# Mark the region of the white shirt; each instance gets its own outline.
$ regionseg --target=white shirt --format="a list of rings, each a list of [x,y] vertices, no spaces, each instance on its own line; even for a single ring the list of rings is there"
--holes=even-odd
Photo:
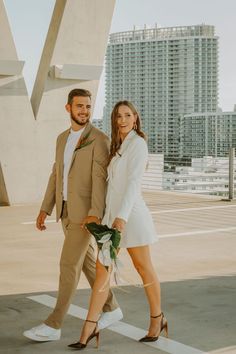
[[[72,159],[73,154],[76,146],[85,128],[84,128],[77,131],[75,131],[71,129],[66,144],[64,152],[64,161],[63,180],[63,198],[66,202],[67,200],[67,193],[68,175]]]

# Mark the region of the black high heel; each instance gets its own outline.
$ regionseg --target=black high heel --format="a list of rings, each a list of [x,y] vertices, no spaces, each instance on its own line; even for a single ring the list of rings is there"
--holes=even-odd
[[[139,340],[139,342],[153,342],[158,340],[159,336],[164,329],[165,333],[165,336],[168,337],[168,325],[167,321],[164,316],[163,312],[157,316],[151,316],[151,318],[157,318],[161,317],[160,331],[159,332],[157,336],[147,336],[147,335]]]
[[[96,337],[96,346],[98,349],[99,343],[99,335],[100,335],[99,331],[97,331],[97,321],[85,320],[85,322],[88,322],[95,323],[96,325],[92,333],[88,338],[86,341],[86,343],[82,343],[79,341],[75,343],[69,344],[68,347],[75,349],[80,350],[84,349],[92,338]]]

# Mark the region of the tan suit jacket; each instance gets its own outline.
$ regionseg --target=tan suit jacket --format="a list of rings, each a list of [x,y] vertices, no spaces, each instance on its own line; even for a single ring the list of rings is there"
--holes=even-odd
[[[79,223],[88,215],[96,216],[101,219],[104,215],[106,187],[107,167],[109,151],[109,138],[102,132],[96,128],[90,123],[88,123],[77,145],[77,148],[82,140],[89,131],[91,133],[85,142],[91,143],[74,151],[68,176],[68,196],[67,200],[68,216],[69,220],[73,223]],[[63,172],[64,150],[70,130],[69,128],[57,137],[55,162],[51,173],[41,209],[50,215],[56,203],[56,217],[57,221],[61,218],[63,195]]]

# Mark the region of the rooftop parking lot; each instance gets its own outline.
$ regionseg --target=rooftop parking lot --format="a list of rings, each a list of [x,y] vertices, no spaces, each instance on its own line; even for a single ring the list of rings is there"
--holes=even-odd
[[[125,250],[121,251],[120,255],[127,284],[114,289],[124,313],[124,320],[101,333],[101,343],[99,349],[95,350],[92,343],[86,352],[121,353],[127,354],[140,353],[171,353],[175,354],[226,353],[236,353],[236,256],[236,201],[231,202],[223,201],[216,197],[179,194],[161,191],[157,192],[150,191],[143,194],[152,213],[160,239],[151,249],[153,260],[162,284],[162,296],[163,310],[169,322],[169,339],[162,338],[150,345],[138,343],[136,339],[141,337],[148,325],[148,308],[139,279],[132,266]],[[17,205],[0,208],[0,309],[0,352],[29,354],[40,353],[64,353],[68,351],[67,344],[78,337],[85,311],[88,305],[89,287],[86,278],[82,277],[74,300],[64,324],[61,341],[39,344],[28,341],[22,334],[24,330],[40,323],[47,315],[55,300],[58,280],[58,265],[63,236],[60,225],[55,223],[53,214],[48,220],[47,231],[41,233],[35,229],[34,222],[38,212],[39,205]]]

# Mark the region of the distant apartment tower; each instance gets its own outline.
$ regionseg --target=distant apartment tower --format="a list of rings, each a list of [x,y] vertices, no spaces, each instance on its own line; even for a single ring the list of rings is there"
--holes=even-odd
[[[110,113],[115,102],[122,99],[132,100],[141,114],[143,130],[148,134],[149,153],[163,153],[167,156],[174,157],[180,157],[180,132],[179,128],[180,118],[183,114],[189,114],[199,112],[216,112],[218,102],[218,38],[214,33],[214,26],[204,25],[192,26],[144,29],[111,34],[106,55],[105,104],[104,115],[106,131],[110,133]]]
[[[180,129],[181,133],[181,155],[184,157],[199,158],[204,156],[223,157],[228,156],[230,147],[236,147],[236,111],[232,112],[203,113],[201,114],[197,113],[188,115],[181,117]]]
[[[103,130],[103,119],[93,119],[92,122],[92,124],[96,127],[101,130]]]

